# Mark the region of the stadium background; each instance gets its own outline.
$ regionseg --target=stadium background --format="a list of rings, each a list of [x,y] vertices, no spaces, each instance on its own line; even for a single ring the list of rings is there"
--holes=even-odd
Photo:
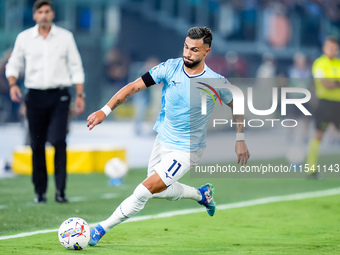
[[[86,76],[85,89],[86,95],[86,112],[80,116],[72,115],[71,126],[84,121],[89,113],[102,107],[112,95],[124,85],[141,75],[146,69],[143,64],[152,58],[154,63],[181,56],[182,46],[187,30],[192,26],[203,25],[209,26],[214,32],[212,52],[207,59],[207,63],[212,69],[230,79],[288,77],[296,52],[306,55],[307,67],[311,66],[312,61],[320,55],[322,42],[327,35],[340,36],[340,1],[294,0],[264,1],[248,0],[237,1],[219,0],[115,0],[109,1],[99,0],[95,1],[85,0],[54,0],[56,14],[55,23],[73,32],[82,58]],[[9,88],[4,75],[4,68],[17,34],[35,24],[32,18],[32,5],[35,0],[0,0],[0,125],[6,128],[10,124],[13,130],[13,123],[25,126],[23,109],[17,104],[11,102],[8,93]],[[149,104],[136,96],[111,114],[109,120],[129,122],[133,126],[131,132],[152,134],[151,127],[159,111],[160,101],[160,88],[153,88],[149,93],[150,100]],[[150,125],[141,129],[141,121],[137,122],[134,116],[142,107],[147,107],[145,119]],[[8,151],[15,147],[6,147],[4,142],[1,147],[0,159],[11,161]],[[25,143],[25,128],[21,129],[17,126],[23,141],[11,142],[16,144]],[[71,140],[74,133],[70,131],[69,140]],[[20,83],[23,89],[23,78]],[[250,84],[256,88],[256,84]]]
[[[151,129],[160,108],[160,85],[136,95],[116,110],[107,118],[115,123],[108,121],[97,130],[89,135],[86,130],[84,122],[89,113],[101,108],[116,91],[129,82],[134,80],[154,65],[167,59],[181,56],[184,38],[189,27],[200,25],[207,25],[213,30],[214,36],[212,51],[206,60],[209,67],[238,84],[243,83],[242,89],[251,86],[255,88],[256,94],[254,101],[264,109],[271,106],[271,86],[289,86],[289,81],[281,82],[280,79],[290,78],[294,57],[298,52],[306,57],[306,68],[310,70],[313,60],[320,55],[323,40],[329,35],[340,38],[340,1],[293,0],[265,1],[246,0],[242,1],[194,0],[122,0],[116,1],[54,0],[56,14],[55,23],[73,32],[82,58],[86,76],[85,88],[87,105],[85,114],[77,116],[71,111],[70,131],[68,137],[68,145],[91,144],[109,144],[122,147],[127,150],[128,163],[133,167],[145,167],[155,134]],[[2,57],[0,64],[0,128],[2,128],[0,150],[1,165],[7,164],[7,168],[11,167],[13,150],[19,145],[28,144],[24,106],[10,102],[8,84],[4,74],[5,66],[18,33],[34,25],[32,18],[32,8],[33,0],[0,0],[0,50]],[[246,130],[256,134],[250,136],[249,145],[254,159],[265,158],[285,157],[287,150],[296,142],[295,138],[303,133],[303,145],[297,149],[305,153],[308,140],[313,134],[312,116],[307,126],[299,125],[300,131],[259,128]],[[326,137],[322,152],[338,150],[339,144],[339,135],[332,131],[331,137]],[[223,148],[228,156],[224,159],[233,160],[233,148]],[[226,136],[228,144],[233,142],[233,132],[228,132]],[[314,94],[312,79],[306,81],[311,85],[310,91]],[[274,138],[281,146],[276,146],[270,143]],[[22,74],[19,83],[24,91]],[[273,116],[279,116],[279,107]],[[314,95],[311,102],[316,103]],[[248,110],[246,117],[250,118]],[[211,157],[207,152],[205,157]],[[212,157],[210,161],[217,161]]]
[[[20,105],[10,103],[7,81],[4,76],[4,67],[10,51],[19,32],[34,25],[32,18],[32,0],[0,0],[0,239],[0,254],[65,254],[56,237],[56,231],[27,237],[7,239],[12,234],[58,228],[61,222],[71,216],[80,216],[92,224],[109,216],[114,208],[145,178],[146,167],[155,136],[152,128],[160,103],[160,88],[155,87],[150,90],[150,102],[144,122],[136,124],[133,116],[143,103],[130,99],[125,105],[121,105],[104,123],[89,132],[85,121],[88,114],[102,107],[116,90],[128,82],[136,78],[143,70],[146,61],[155,58],[160,61],[180,56],[187,28],[197,25],[206,25],[212,28],[214,35],[212,50],[207,62],[212,69],[233,80],[262,78],[269,84],[275,83],[277,78],[288,77],[295,53],[300,52],[306,56],[308,65],[321,54],[322,41],[330,34],[340,38],[340,1],[296,0],[261,1],[249,0],[54,0],[56,15],[55,23],[73,32],[82,58],[86,76],[86,112],[80,116],[72,116],[68,137],[68,145],[91,146],[117,146],[126,149],[129,166],[133,169],[124,180],[124,185],[111,187],[103,174],[69,175],[67,193],[71,202],[62,206],[54,202],[54,187],[53,178],[49,177],[48,201],[46,205],[33,205],[33,190],[29,175],[14,176],[11,172],[13,151],[19,146],[27,143],[25,118]],[[339,220],[339,178],[333,178],[320,181],[294,178],[191,178],[188,173],[182,181],[188,185],[197,186],[208,181],[213,183],[216,189],[215,199],[221,206],[213,218],[209,218],[205,215],[186,215],[144,222],[125,224],[110,232],[98,248],[87,248],[94,254],[176,254],[184,252],[188,254],[306,254],[339,254],[338,224]],[[281,128],[275,129],[246,129],[247,142],[251,155],[250,165],[271,164],[287,164],[287,149],[292,143],[290,132]],[[197,208],[193,201],[172,202],[152,199],[138,216],[153,215],[177,210]],[[339,142],[327,134],[321,147],[320,165],[339,163]],[[221,145],[221,134],[225,140],[220,150],[227,162],[235,163],[234,142],[234,132],[219,133],[210,137]],[[251,200],[271,198],[278,195],[278,201],[289,201],[223,211],[223,206]],[[298,193],[297,199],[317,196],[314,191],[335,195],[324,198],[313,198],[300,201],[290,201],[284,196]],[[311,122],[307,133],[312,135],[313,127]],[[201,231],[202,223],[208,232]],[[170,243],[172,249],[163,250]],[[300,149],[307,149],[305,142]],[[253,82],[253,87],[262,83]]]
[[[110,1],[100,0],[95,1],[85,0],[54,0],[56,14],[55,23],[72,31],[74,35],[83,60],[86,76],[87,110],[79,119],[85,119],[87,114],[100,107],[107,101],[111,94],[127,82],[136,77],[135,62],[145,62],[149,57],[156,57],[160,61],[180,56],[186,31],[193,25],[208,25],[214,32],[213,50],[207,61],[211,68],[229,78],[242,77],[257,78],[257,71],[264,58],[274,59],[275,76],[287,75],[295,53],[300,52],[306,55],[309,63],[321,54],[320,47],[323,40],[327,35],[339,36],[340,16],[339,1],[295,0],[266,1],[246,0],[242,1],[222,0],[114,0]],[[0,56],[2,56],[0,89],[1,97],[1,112],[0,123],[18,120],[18,105],[8,104],[8,87],[4,79],[3,68],[8,51],[13,47],[16,36],[21,31],[34,25],[32,18],[32,8],[33,0],[0,0]]]

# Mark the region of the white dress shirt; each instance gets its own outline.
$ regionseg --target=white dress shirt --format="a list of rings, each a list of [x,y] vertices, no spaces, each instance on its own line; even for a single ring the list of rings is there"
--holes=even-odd
[[[62,87],[68,87],[74,84],[84,84],[84,73],[81,58],[74,40],[73,34],[70,32],[53,24],[49,33],[46,39],[39,34],[37,25],[20,33],[17,37],[13,51],[6,67],[6,78],[13,76],[18,79],[19,73],[25,67],[25,86],[28,88],[45,90]]]

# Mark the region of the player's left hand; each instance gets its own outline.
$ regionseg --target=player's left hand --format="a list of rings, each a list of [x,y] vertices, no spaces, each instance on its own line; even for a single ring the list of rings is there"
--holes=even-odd
[[[76,97],[75,104],[75,111],[77,115],[79,115],[83,113],[85,109],[85,102],[84,98],[80,97]]]
[[[237,162],[238,164],[241,163],[241,165],[246,164],[250,156],[250,154],[249,152],[246,144],[245,141],[237,141],[235,147],[235,151],[237,155]]]
[[[105,113],[101,110],[99,110],[89,115],[87,119],[87,128],[88,126],[90,131],[91,130],[97,125],[101,123],[106,117]]]

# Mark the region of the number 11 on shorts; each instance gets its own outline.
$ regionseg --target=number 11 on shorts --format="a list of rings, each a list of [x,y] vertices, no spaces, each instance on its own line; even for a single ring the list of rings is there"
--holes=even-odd
[[[176,169],[172,174],[173,177],[178,171],[182,165],[179,163],[178,162],[178,161],[174,159],[173,162],[173,163],[167,171],[169,172],[173,171],[172,170],[176,165],[177,163],[177,167]]]

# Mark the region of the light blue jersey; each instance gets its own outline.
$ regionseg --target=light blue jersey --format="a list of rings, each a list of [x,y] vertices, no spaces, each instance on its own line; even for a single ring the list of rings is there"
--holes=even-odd
[[[162,109],[154,126],[154,130],[158,132],[157,140],[164,146],[170,149],[189,152],[190,151],[196,151],[205,148],[205,137],[209,119],[215,103],[212,99],[208,98],[207,103],[207,114],[202,116],[201,109],[200,89],[196,89],[195,81],[202,81],[202,78],[216,78],[219,84],[229,83],[224,77],[212,71],[209,67],[205,66],[205,70],[201,74],[194,76],[189,76],[184,70],[184,62],[182,58],[177,58],[166,61],[151,69],[149,72],[156,84],[163,82],[162,95]],[[232,93],[227,89],[215,89],[223,102],[228,105],[232,100]],[[190,86],[195,86],[195,90],[190,90]],[[218,95],[214,95],[215,101]],[[195,93],[190,93],[190,91],[195,91]]]

